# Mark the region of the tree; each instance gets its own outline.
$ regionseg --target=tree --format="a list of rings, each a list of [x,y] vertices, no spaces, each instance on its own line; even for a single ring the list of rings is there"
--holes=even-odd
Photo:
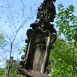
[[[21,75],[19,75],[17,74],[17,70],[19,63],[19,61],[14,60],[12,56],[10,59],[6,61],[5,74],[6,77],[25,77]]]
[[[27,5],[26,0],[24,4],[24,0],[20,0],[18,1],[14,0],[8,1],[10,0],[4,0],[0,1],[0,19],[4,22],[2,23],[1,21],[0,29],[4,35],[6,42],[7,40],[7,45],[6,46],[2,48],[2,53],[1,54],[3,59],[3,56],[8,57],[10,61],[11,56],[15,57],[14,56],[13,54],[14,54],[18,53],[21,48],[23,47],[25,39],[25,35],[24,35],[26,31],[23,29],[27,28],[26,27],[29,27],[29,25],[25,27],[25,26],[24,25],[28,22],[26,21],[32,20],[32,19],[34,16],[36,12],[34,11],[36,11],[35,8],[33,12],[32,9],[32,8],[33,7],[29,6],[31,8],[27,8],[28,6],[26,8],[26,3]],[[5,60],[6,62],[7,58],[4,58],[3,62]],[[20,37],[20,33],[21,35],[23,37]],[[24,34],[23,35],[23,30],[24,30]],[[16,55],[17,59],[18,59],[18,58]],[[8,71],[10,70],[8,69],[7,69]],[[17,2],[17,4],[16,3],[14,2]],[[17,6],[18,5],[19,5],[19,7]],[[6,27],[5,29],[3,28]],[[2,25],[3,24],[5,25]],[[10,63],[9,64],[10,66]]]
[[[5,39],[3,35],[4,34],[0,34],[0,48],[4,46],[5,44]]]
[[[77,66],[76,68],[77,63],[76,59],[77,57],[77,53],[76,51],[77,47],[77,43],[76,45],[77,41],[77,16],[74,15],[74,9],[73,5],[71,5],[66,8],[64,8],[64,7],[61,3],[58,8],[59,12],[57,15],[56,24],[56,25],[58,29],[58,36],[64,35],[63,36],[64,39],[62,40],[58,39],[58,40],[55,45],[55,47],[51,55],[53,55],[49,58],[51,58],[52,64],[51,73],[52,71],[52,77],[59,77],[57,76],[61,77],[63,76],[66,77],[75,77],[77,76],[76,71],[77,73]],[[64,40],[65,39],[67,40]]]
[[[2,61],[2,55],[3,51],[2,50],[5,46],[7,43],[5,40],[5,39],[3,34],[0,34],[0,63]],[[0,64],[0,65],[1,65],[2,64]]]
[[[66,8],[64,8],[64,7],[61,3],[58,7],[59,13],[57,14],[56,25],[57,26],[59,30],[59,34],[63,34],[68,41],[72,41],[77,42],[77,16],[74,15],[74,7],[75,6],[71,5]]]
[[[4,68],[0,68],[0,77],[3,77],[4,75],[5,69]]]
[[[50,57],[50,67],[49,65],[51,72],[51,76],[54,77],[63,77],[61,76],[66,77],[70,77],[71,76],[72,68],[72,51],[69,51],[72,49],[72,45],[71,45],[66,42],[67,41],[59,38],[58,38],[55,44],[54,43],[54,48],[51,52]]]

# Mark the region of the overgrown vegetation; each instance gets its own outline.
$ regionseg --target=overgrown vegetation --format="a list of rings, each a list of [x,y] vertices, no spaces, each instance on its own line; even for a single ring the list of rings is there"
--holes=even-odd
[[[73,5],[71,5],[66,8],[64,8],[64,7],[61,3],[58,7],[59,13],[58,12],[56,22],[56,26],[58,29],[58,36],[62,36],[60,35],[64,36],[61,38],[59,37],[55,43],[54,46],[54,48],[51,52],[50,57],[50,63],[51,77],[77,77],[77,16],[74,15],[74,9]]]

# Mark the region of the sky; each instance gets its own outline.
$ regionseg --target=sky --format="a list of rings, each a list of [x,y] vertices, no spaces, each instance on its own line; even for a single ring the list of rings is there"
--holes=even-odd
[[[0,0],[0,33],[3,34],[4,34],[6,42],[7,42],[7,45],[2,49],[0,49],[0,66],[3,66],[4,64],[3,60],[5,59],[5,60],[9,57],[10,45],[10,44],[13,40],[16,34],[16,31],[20,28],[20,29],[18,33],[17,34],[16,38],[13,44],[13,48],[12,53],[13,51],[12,55],[14,58],[15,59],[20,59],[21,54],[20,56],[19,53],[20,49],[26,45],[25,42],[24,42],[27,37],[26,36],[26,31],[31,27],[29,27],[31,23],[32,23],[36,20],[37,10],[37,9],[43,1],[44,0]],[[56,8],[56,12],[58,12],[58,8],[57,10],[58,4],[62,3],[65,7],[68,7],[70,5],[74,5],[75,9],[75,15],[77,15],[77,7],[76,9],[77,5],[77,0],[56,0],[55,4]],[[23,27],[21,28],[19,27]]]

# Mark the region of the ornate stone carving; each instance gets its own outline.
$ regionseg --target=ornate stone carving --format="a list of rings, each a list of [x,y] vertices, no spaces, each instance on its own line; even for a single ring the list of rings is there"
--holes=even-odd
[[[56,31],[53,24],[49,23],[52,22],[53,22],[55,15],[55,11],[54,0],[44,0],[44,1],[38,9],[37,18],[40,20],[37,20],[33,23],[30,25],[31,29],[28,29],[27,32],[27,40],[25,42],[27,43],[27,47],[25,53],[26,54],[22,56],[22,61],[20,63],[20,67],[18,69],[18,73],[25,75],[27,76],[25,77],[48,77],[48,63],[50,51],[53,47],[52,45],[55,41],[57,36],[56,35]]]

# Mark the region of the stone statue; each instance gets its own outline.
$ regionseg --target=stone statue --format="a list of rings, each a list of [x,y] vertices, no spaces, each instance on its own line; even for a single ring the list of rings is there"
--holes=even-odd
[[[25,52],[25,54],[26,55],[22,56],[22,61],[21,61],[18,69],[18,73],[26,76],[27,77],[48,77],[49,71],[48,66],[49,60],[48,62],[49,58],[50,51],[53,47],[52,44],[56,41],[57,35],[56,37],[57,33],[55,29],[53,24],[50,23],[53,22],[55,17],[55,10],[54,1],[56,0],[44,0],[44,1],[38,9],[37,18],[39,20],[37,20],[33,23],[30,25],[31,29],[28,29],[27,32],[27,40],[25,41],[27,44],[27,48]]]

